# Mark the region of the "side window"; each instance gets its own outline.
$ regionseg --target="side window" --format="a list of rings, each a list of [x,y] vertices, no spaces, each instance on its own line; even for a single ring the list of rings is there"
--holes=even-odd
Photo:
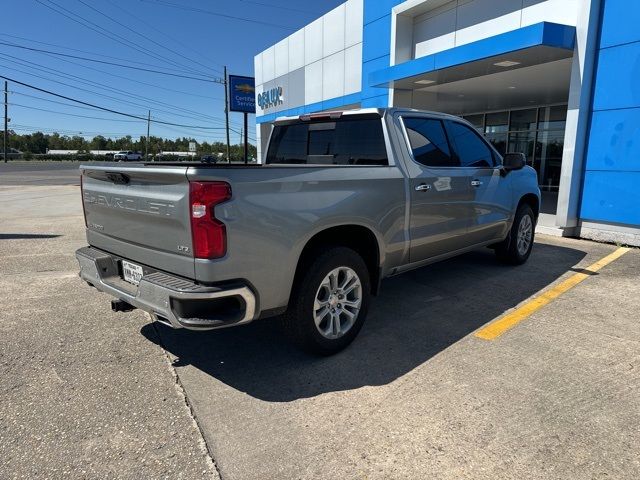
[[[493,152],[481,138],[476,131],[466,125],[457,122],[447,121],[447,128],[450,139],[461,166],[465,167],[490,168],[494,167],[494,159]]]
[[[451,153],[442,122],[440,120],[414,117],[410,118],[403,118],[403,119],[415,161],[426,166],[439,167],[445,167],[460,166]]]

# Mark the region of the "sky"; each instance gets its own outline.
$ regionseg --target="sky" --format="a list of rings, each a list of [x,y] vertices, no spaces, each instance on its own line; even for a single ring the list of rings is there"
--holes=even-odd
[[[12,21],[4,22],[0,35],[0,75],[35,87],[111,110],[145,118],[151,109],[151,135],[169,138],[192,137],[200,141],[224,141],[224,87],[215,81],[223,78],[223,67],[227,65],[229,74],[253,76],[253,59],[255,55],[342,3],[344,0],[15,0],[3,2],[3,16]],[[135,137],[146,135],[147,121],[98,110],[9,81],[9,106],[10,128],[18,133],[37,131],[92,137],[99,134],[113,138],[128,135]],[[231,112],[231,143],[240,143],[243,114]],[[252,144],[255,138],[254,116],[249,117],[249,135]],[[154,121],[183,125],[179,127],[159,124]]]

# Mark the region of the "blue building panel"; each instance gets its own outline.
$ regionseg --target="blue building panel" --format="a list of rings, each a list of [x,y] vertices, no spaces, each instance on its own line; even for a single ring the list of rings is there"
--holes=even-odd
[[[389,94],[384,94],[374,97],[370,97],[363,99],[361,104],[362,108],[385,108],[389,106]]]
[[[391,16],[388,15],[363,26],[364,27],[363,36],[364,40],[363,45],[363,63],[383,56],[390,55],[391,21]]]
[[[366,25],[383,17],[388,15],[390,18],[392,8],[401,3],[403,3],[403,0],[364,0],[364,24]]]
[[[600,48],[604,48],[633,42],[640,41],[640,2],[627,0],[606,0],[603,11],[603,25],[600,44]]]
[[[597,221],[634,226],[640,225],[640,190],[638,186],[640,179],[640,172],[591,171],[587,171],[585,178],[581,218],[586,221]]]
[[[377,98],[383,96],[386,98],[384,105],[374,105],[377,106],[388,106],[388,87],[381,88],[368,85],[367,79],[371,73],[389,66],[390,62],[390,54],[386,55],[364,63],[363,62],[362,73],[362,96],[363,102],[369,98],[375,97]],[[370,102],[366,103],[371,107]]]
[[[640,42],[630,43],[600,50],[595,86],[594,101],[594,110],[601,110],[640,107]]]
[[[584,107],[591,110],[591,119],[580,215],[582,219],[635,226],[640,226],[640,151],[640,56],[640,3],[616,0],[603,0],[603,15],[601,19],[600,48],[597,53],[597,64],[592,104]]]
[[[592,124],[588,150],[587,170],[630,171],[640,172],[640,108],[615,110],[594,112],[592,118]]]

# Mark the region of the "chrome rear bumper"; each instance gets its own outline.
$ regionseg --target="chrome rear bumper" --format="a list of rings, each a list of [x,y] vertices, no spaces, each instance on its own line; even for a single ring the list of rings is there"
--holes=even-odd
[[[98,289],[124,301],[135,307],[147,312],[156,320],[175,328],[184,328],[194,330],[207,330],[240,325],[251,322],[256,317],[256,299],[252,291],[246,285],[236,285],[223,288],[202,286],[188,280],[162,272],[147,269],[137,286],[126,282],[120,276],[120,258],[92,247],[84,247],[76,251],[76,257],[80,266],[80,277]]]

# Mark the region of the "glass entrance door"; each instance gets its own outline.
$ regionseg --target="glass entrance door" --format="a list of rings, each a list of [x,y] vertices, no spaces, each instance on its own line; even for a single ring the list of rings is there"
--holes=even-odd
[[[509,152],[519,152],[526,154],[529,164],[536,169],[541,190],[551,192],[557,192],[559,188],[561,166],[563,151],[567,109],[567,105],[559,105],[497,112],[483,113],[464,116],[481,133],[490,141],[501,154]]]

